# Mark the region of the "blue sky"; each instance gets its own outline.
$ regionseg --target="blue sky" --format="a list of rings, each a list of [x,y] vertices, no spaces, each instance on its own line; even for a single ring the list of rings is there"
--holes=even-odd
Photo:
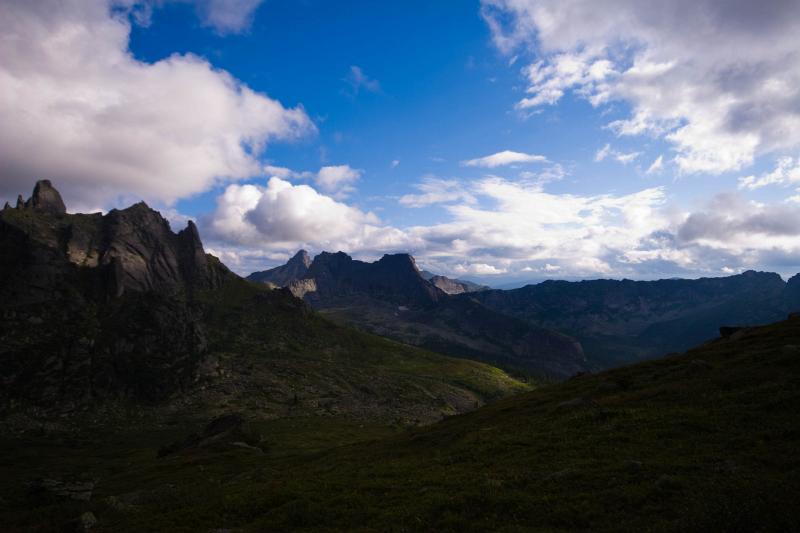
[[[800,14],[794,3],[769,0],[756,12],[745,0],[733,2],[723,10],[712,0],[649,6],[630,0],[518,0],[383,2],[216,0],[75,2],[34,5],[12,1],[0,8],[1,29],[18,39],[2,43],[0,88],[7,88],[0,105],[7,126],[0,129],[6,167],[0,197],[11,200],[40,177],[50,177],[63,192],[72,210],[105,210],[143,199],[169,216],[175,226],[197,219],[206,246],[241,274],[279,264],[301,246],[315,252],[339,249],[368,260],[387,252],[410,251],[426,269],[498,285],[521,279],[727,275],[750,268],[775,270],[787,276],[800,270],[800,104],[800,61],[795,36],[800,29]]]

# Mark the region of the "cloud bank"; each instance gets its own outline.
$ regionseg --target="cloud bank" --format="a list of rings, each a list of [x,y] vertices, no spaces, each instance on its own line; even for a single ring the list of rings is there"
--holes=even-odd
[[[652,135],[665,138],[676,151],[674,162],[682,173],[718,173],[740,169],[752,163],[757,155],[794,148],[800,144],[800,54],[796,40],[800,32],[800,3],[789,0],[750,1],[678,0],[657,3],[634,0],[482,0],[482,13],[491,30],[496,46],[508,54],[522,47],[535,52],[536,58],[524,68],[528,93],[516,105],[523,110],[554,104],[570,91],[585,98],[596,106],[619,100],[630,105],[631,116],[608,125],[620,135]]]
[[[107,2],[74,0],[33,2],[11,0],[0,3],[0,161],[0,195],[10,197],[27,190],[35,179],[48,178],[58,183],[72,207],[103,207],[130,196],[165,203],[205,191],[220,180],[235,180],[262,174],[258,156],[273,140],[290,140],[315,132],[315,126],[301,107],[289,108],[261,93],[256,92],[199,56],[177,54],[152,64],[136,60],[129,52],[130,23],[127,10],[113,9]],[[209,17],[214,13],[219,2],[209,2]]]

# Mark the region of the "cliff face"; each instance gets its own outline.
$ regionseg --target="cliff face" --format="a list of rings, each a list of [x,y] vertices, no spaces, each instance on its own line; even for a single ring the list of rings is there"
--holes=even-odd
[[[378,262],[370,263],[354,260],[343,252],[332,253],[322,252],[313,261],[304,279],[313,279],[316,284],[316,291],[306,293],[306,298],[313,303],[318,302],[326,305],[335,301],[367,297],[398,305],[418,307],[428,307],[433,305],[443,297],[444,293],[422,278],[412,257],[407,254],[384,255]]]
[[[271,269],[252,273],[246,278],[250,280],[261,283],[270,283],[279,287],[286,287],[294,281],[301,279],[305,276],[312,261],[308,253],[304,250],[300,250],[284,265]]]
[[[207,349],[200,310],[193,302],[195,292],[217,288],[234,276],[217,259],[205,254],[194,223],[175,235],[162,215],[142,203],[106,214],[67,214],[58,191],[47,181],[37,183],[32,197],[0,212],[0,307],[3,319],[0,328],[0,364],[3,385],[0,400],[17,399],[47,405],[78,406],[98,397],[117,396],[156,400],[190,383],[197,363]]]

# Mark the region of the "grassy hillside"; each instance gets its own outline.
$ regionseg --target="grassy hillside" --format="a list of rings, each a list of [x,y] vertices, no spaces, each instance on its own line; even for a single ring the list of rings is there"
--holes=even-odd
[[[745,330],[682,354],[594,375],[586,375],[497,402],[469,414],[451,417],[430,427],[406,431],[330,417],[262,422],[250,431],[262,433],[262,452],[228,444],[156,458],[155,449],[189,430],[179,424],[143,434],[129,429],[110,436],[100,431],[60,440],[32,435],[4,441],[0,450],[11,466],[1,484],[6,529],[29,530],[38,525],[60,524],[90,509],[98,519],[97,531],[138,531],[160,529],[192,531],[228,528],[235,530],[488,531],[569,531],[791,531],[800,528],[800,455],[800,317],[773,325]],[[51,501],[23,490],[22,479],[46,473],[51,476],[83,475],[100,478],[90,502]]]

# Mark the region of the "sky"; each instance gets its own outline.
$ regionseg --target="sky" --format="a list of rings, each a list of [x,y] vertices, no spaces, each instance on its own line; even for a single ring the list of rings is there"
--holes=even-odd
[[[385,253],[409,252],[426,270],[498,286],[526,280],[604,278],[646,279],[729,275],[749,269],[776,271],[787,277],[800,271],[800,3],[793,0],[677,0],[657,3],[628,0],[428,0],[393,2],[294,0],[7,0],[0,3],[0,201],[15,202],[18,194],[29,195],[36,179],[50,179],[63,194],[70,212],[108,211],[142,200],[163,213],[176,231],[195,219],[206,247],[240,275],[281,264],[298,250],[344,252],[372,261]]]

